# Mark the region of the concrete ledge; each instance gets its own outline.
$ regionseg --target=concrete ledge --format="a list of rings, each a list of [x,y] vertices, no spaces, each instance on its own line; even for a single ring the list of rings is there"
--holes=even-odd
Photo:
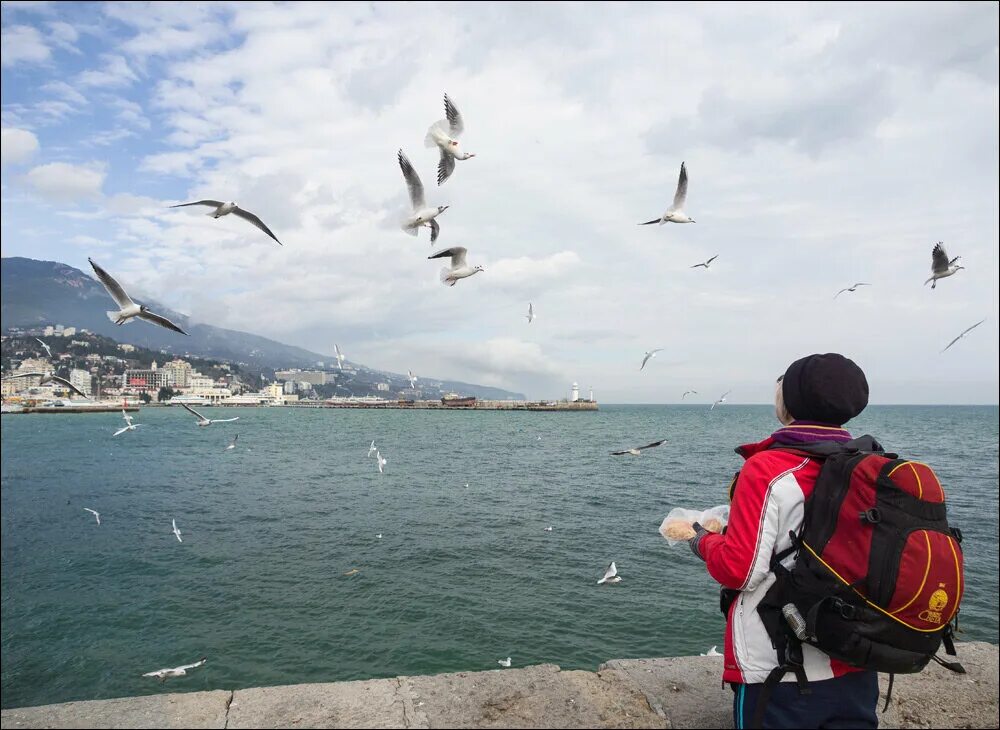
[[[380,728],[589,728],[732,728],[732,691],[721,685],[721,657],[680,657],[674,658],[608,661],[596,672],[563,670],[550,664],[514,669],[324,684],[310,684],[228,691],[179,693],[2,710],[1,728],[247,728],[251,727]],[[919,675],[897,676],[890,710],[881,717],[882,728],[1000,728],[998,716],[998,647],[985,643],[959,644],[959,658],[969,674],[959,676],[934,664]]]

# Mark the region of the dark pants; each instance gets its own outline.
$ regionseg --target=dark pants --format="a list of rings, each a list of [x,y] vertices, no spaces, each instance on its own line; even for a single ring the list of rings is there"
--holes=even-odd
[[[783,682],[774,687],[766,706],[761,728],[821,728],[838,729],[878,727],[877,706],[879,693],[877,672],[853,672],[837,678],[809,683],[811,694],[801,695],[795,682]],[[734,727],[738,730],[751,727],[763,684],[734,684]]]

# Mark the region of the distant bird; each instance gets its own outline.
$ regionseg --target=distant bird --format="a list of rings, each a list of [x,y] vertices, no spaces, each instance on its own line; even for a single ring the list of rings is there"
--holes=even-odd
[[[131,299],[118,282],[92,260],[87,258],[101,282],[120,308],[118,312],[110,311],[106,313],[109,319],[117,325],[121,325],[136,317],[187,336],[185,331],[169,320],[148,310],[147,306],[137,304]]]
[[[233,439],[231,443],[227,446],[225,447],[224,451],[232,450],[236,448],[236,444],[238,439],[238,434],[236,434]]]
[[[415,388],[415,385],[418,379],[417,377],[413,375],[412,371],[408,370],[408,379],[410,384],[410,388],[413,389]]]
[[[698,392],[693,390],[686,390],[682,395],[682,401],[687,395],[692,394],[698,394]]]
[[[175,519],[172,519],[172,531],[178,540],[178,542],[182,542],[181,532],[177,526]]]
[[[227,419],[210,419],[206,417],[187,404],[185,403],[181,403],[182,407],[199,419],[197,423],[198,427],[206,427],[216,423],[221,423],[232,422],[239,419],[239,416]]]
[[[506,668],[510,668],[512,661],[511,657],[508,656],[506,659],[502,659],[497,662],[501,667]]]
[[[638,456],[642,450],[656,447],[666,442],[666,438],[643,446],[630,448],[623,450],[610,452],[611,455],[626,455],[626,454]]]
[[[429,148],[439,147],[440,153],[437,181],[439,186],[449,178],[455,169],[455,160],[468,160],[476,155],[463,151],[457,139],[464,132],[464,123],[460,113],[446,93],[444,100],[446,119],[440,120],[431,125],[425,138],[425,146]]]
[[[648,361],[656,356],[657,353],[663,350],[663,348],[660,348],[645,352],[640,368],[641,371],[645,366]]]
[[[379,473],[384,473],[384,467],[387,463],[387,458],[386,460],[377,449],[376,454],[377,465]]]
[[[692,266],[689,268],[694,268],[703,267],[708,269],[713,261],[719,256],[714,254],[711,258],[704,262]]]
[[[961,257],[959,256],[949,259],[942,242],[938,242],[934,247],[932,251],[932,276],[924,282],[925,286],[928,282],[932,282],[932,289],[936,288],[936,281],[950,276],[965,268],[956,263]]]
[[[52,352],[49,345],[39,338],[35,339],[40,343],[47,353],[49,359],[53,358]]]
[[[525,317],[530,325],[536,317],[533,310],[533,305],[529,301],[529,306],[528,313]]]
[[[92,509],[88,508],[83,508],[84,510],[89,512],[93,514],[95,517],[97,525],[101,525],[100,518],[100,514],[96,511]]]
[[[335,344],[335,358],[337,362],[339,370],[343,370],[343,363],[346,358],[340,350],[339,345]]]
[[[602,578],[597,583],[598,585],[607,583],[616,584],[622,580],[618,573],[618,571],[615,562],[611,562],[607,568]]]
[[[717,400],[711,405],[710,410],[714,410],[715,407],[722,404],[727,402],[727,396],[733,391],[729,390],[724,394]]]
[[[166,668],[143,674],[142,677],[151,677],[156,678],[162,682],[169,678],[175,678],[185,676],[188,670],[194,669],[202,666],[207,662],[207,657],[202,657],[200,660],[192,664],[179,666],[174,668]]]
[[[717,646],[712,646],[707,653],[700,654],[700,656],[717,657],[724,656],[717,651]]]
[[[378,533],[377,535],[376,533],[376,538],[378,539],[382,539],[383,537],[382,533]]]
[[[126,411],[123,408],[122,413],[126,426],[116,431],[112,436],[117,436],[124,432],[134,430],[138,428],[141,424],[133,424],[132,417],[128,415]]]
[[[64,378],[58,376],[51,372],[37,372],[17,373],[4,378],[4,380],[14,379],[28,377],[40,377],[39,385],[44,385],[48,383],[56,383],[81,396],[86,397],[85,393],[70,382]]]
[[[360,570],[356,568],[352,568],[352,569],[342,574],[345,576],[349,577],[357,574],[360,573]]]
[[[858,282],[847,288],[844,288],[838,291],[834,298],[835,299],[840,296],[840,294],[847,292],[853,293],[858,287],[865,286],[869,286],[872,284],[862,282]]]
[[[436,217],[445,211],[449,206],[427,207],[422,183],[417,173],[401,148],[398,152],[398,161],[407,185],[413,213],[403,220],[402,229],[412,236],[417,236],[420,227],[429,227],[431,231],[430,242],[433,243],[437,240],[440,230]]]
[[[438,252],[428,257],[430,259],[451,257],[451,263],[450,267],[443,268],[440,273],[441,282],[448,286],[454,286],[458,280],[470,277],[479,272],[484,271],[484,267],[480,266],[470,267],[466,261],[467,248],[463,247],[452,247]]]
[[[942,353],[946,351],[953,345],[961,339],[972,330],[974,329],[986,321],[985,319],[978,322],[965,330],[951,341],[941,352]]]
[[[639,225],[662,224],[667,222],[678,223],[694,223],[697,222],[687,216],[683,210],[686,200],[688,184],[688,178],[684,161],[682,163],[677,186],[672,206],[659,218],[641,224]]]
[[[369,458],[374,455],[377,451],[375,444],[375,440],[372,440],[372,441],[369,448],[367,456]]]
[[[225,202],[207,199],[189,203],[174,205],[168,207],[175,208],[193,206],[206,206],[215,208],[215,210],[207,214],[215,219],[229,214],[233,214],[243,219],[248,221],[262,231],[280,245],[283,245],[268,227],[263,223],[259,217],[252,213],[241,208],[234,202]]]
[[[543,527],[543,531],[550,532],[552,532],[554,527],[548,526],[544,528]]]

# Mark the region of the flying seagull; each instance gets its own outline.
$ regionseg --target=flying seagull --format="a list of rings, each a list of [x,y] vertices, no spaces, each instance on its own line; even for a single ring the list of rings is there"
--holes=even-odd
[[[446,119],[440,120],[431,125],[425,138],[425,146],[429,148],[439,147],[440,156],[437,181],[439,186],[449,178],[455,169],[455,160],[468,160],[476,155],[463,151],[457,139],[464,132],[464,123],[460,113],[446,93],[444,99]]]
[[[965,268],[956,263],[961,257],[959,256],[949,259],[942,242],[937,242],[932,251],[932,276],[924,282],[925,286],[928,282],[932,282],[932,289],[936,288],[936,281],[950,276]]]
[[[95,517],[98,526],[99,524],[100,526],[100,514],[96,511],[92,509],[88,508],[83,508],[84,510],[89,512],[93,514]]]
[[[548,526],[544,528],[543,527],[543,531],[550,532],[554,531],[552,526]]]
[[[532,323],[536,316],[533,310],[533,305],[529,301],[529,308],[527,313],[526,318],[529,324]]]
[[[124,432],[134,430],[138,428],[141,424],[133,424],[132,417],[128,415],[126,411],[123,408],[122,414],[126,424],[124,427],[116,431],[112,436],[117,436]]]
[[[187,335],[185,331],[169,320],[148,310],[147,306],[137,304],[131,299],[118,282],[92,260],[87,258],[101,282],[120,308],[118,312],[110,311],[106,313],[109,319],[117,325],[121,325],[136,317],[182,334]]]
[[[502,659],[497,662],[501,667],[506,668],[510,668],[512,660],[509,655],[506,659]]]
[[[234,202],[225,202],[207,199],[188,203],[169,206],[171,208],[194,206],[198,205],[212,207],[216,209],[207,214],[215,219],[229,214],[233,214],[243,219],[248,221],[262,231],[280,245],[283,245],[268,227],[263,223],[259,217],[252,213],[241,208]]]
[[[376,450],[376,457],[379,474],[384,472],[384,467],[387,463],[387,459],[383,457],[380,453],[380,451]]]
[[[463,247],[452,247],[438,252],[428,257],[428,259],[451,257],[451,268],[443,268],[440,273],[441,282],[448,286],[454,286],[458,280],[470,277],[479,272],[484,271],[484,267],[480,266],[470,267],[466,261],[467,248]]]
[[[40,343],[47,353],[50,360],[53,356],[49,345],[39,338],[35,339]]]
[[[606,583],[615,584],[622,580],[620,576],[618,576],[618,571],[615,562],[611,562],[607,568],[602,578],[597,583],[598,585]]]
[[[412,371],[408,370],[408,378],[410,385],[411,389],[415,388],[415,385],[417,381],[417,377],[413,375]]]
[[[834,298],[835,299],[840,296],[840,294],[847,292],[854,293],[858,287],[865,286],[869,286],[872,284],[861,282],[857,282],[850,287],[844,288],[838,291]]]
[[[339,345],[335,344],[335,358],[337,362],[339,370],[343,370],[343,364],[345,357],[340,350]]]
[[[661,217],[641,224],[639,225],[662,224],[667,222],[680,223],[693,223],[697,222],[690,218],[684,213],[683,209],[686,199],[688,184],[688,178],[684,161],[682,163],[677,186],[672,206]]]
[[[703,267],[708,269],[713,261],[719,256],[715,255],[706,261],[692,266],[689,268],[694,268]]]
[[[698,394],[698,392],[693,390],[686,390],[682,395],[682,400],[689,394]]]
[[[356,568],[353,568],[348,571],[342,574],[345,576],[349,577],[357,574],[360,573],[360,570]]]
[[[643,360],[640,367],[640,370],[644,369],[645,366],[648,361],[656,356],[657,353],[663,350],[663,348],[658,348],[651,351],[645,352]]]
[[[422,183],[417,173],[401,148],[398,152],[398,161],[407,185],[413,213],[404,219],[401,229],[413,236],[417,236],[419,227],[428,226],[431,231],[430,241],[432,244],[437,240],[440,230],[436,217],[445,211],[450,206],[427,207]]]
[[[142,674],[143,677],[151,677],[156,678],[162,682],[169,678],[173,678],[185,676],[188,670],[194,669],[202,666],[207,662],[207,657],[202,657],[200,660],[192,664],[179,666],[174,668],[166,668]]]
[[[178,540],[178,542],[182,542],[181,532],[177,526],[175,519],[172,519],[172,531]]]
[[[238,434],[236,434],[230,444],[224,448],[224,451],[232,450],[236,448],[236,444],[238,439]]]
[[[630,448],[623,450],[610,452],[611,455],[624,455],[628,454],[638,456],[642,450],[653,448],[665,443],[666,439],[663,439],[643,446]]]
[[[17,373],[4,378],[5,380],[28,377],[40,377],[39,385],[44,385],[48,383],[56,383],[81,396],[86,397],[85,393],[74,385],[69,381],[50,372],[37,372]]]
[[[711,405],[710,410],[714,410],[715,407],[722,404],[727,402],[727,396],[733,391],[729,390],[724,394],[717,400]]]
[[[700,656],[717,657],[724,656],[717,651],[717,646],[712,646],[707,653],[700,654]]]
[[[375,444],[375,440],[372,440],[372,441],[369,448],[367,456],[369,458],[374,455],[377,451]]]
[[[239,416],[227,419],[210,419],[204,416],[186,403],[181,403],[182,407],[199,419],[197,425],[201,427],[206,427],[216,423],[232,422],[239,419]]]
[[[986,321],[985,319],[978,322],[965,330],[951,341],[941,352],[942,353],[946,351],[957,342],[961,339],[972,330],[974,329]]]

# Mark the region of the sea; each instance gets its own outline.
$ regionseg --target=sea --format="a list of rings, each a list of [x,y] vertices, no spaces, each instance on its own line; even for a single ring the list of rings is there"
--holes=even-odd
[[[0,472],[2,537],[2,707],[137,695],[493,669],[509,655],[514,667],[550,662],[567,669],[593,669],[608,659],[699,654],[723,644],[724,620],[718,609],[718,588],[685,545],[671,546],[657,532],[663,518],[673,507],[705,508],[726,503],[726,486],[741,463],[734,446],[766,437],[776,426],[771,406],[602,406],[598,412],[432,411],[263,408],[207,409],[209,417],[240,419],[202,429],[179,408],[144,408],[135,417],[141,428],[114,438],[121,414],[3,415]],[[967,586],[961,612],[961,639],[998,642],[998,407],[871,406],[848,427],[856,434],[872,433],[889,449],[932,465],[946,489],[950,522],[963,530]],[[162,684],[141,674],[204,658],[205,666]],[[610,451],[666,438],[666,444],[637,456],[611,457]],[[596,585],[611,560],[623,579],[618,585]],[[367,453],[372,439],[387,461],[383,474]],[[100,512],[100,526],[84,507]],[[175,519],[183,542],[171,532]],[[238,433],[237,448],[224,449]]]

